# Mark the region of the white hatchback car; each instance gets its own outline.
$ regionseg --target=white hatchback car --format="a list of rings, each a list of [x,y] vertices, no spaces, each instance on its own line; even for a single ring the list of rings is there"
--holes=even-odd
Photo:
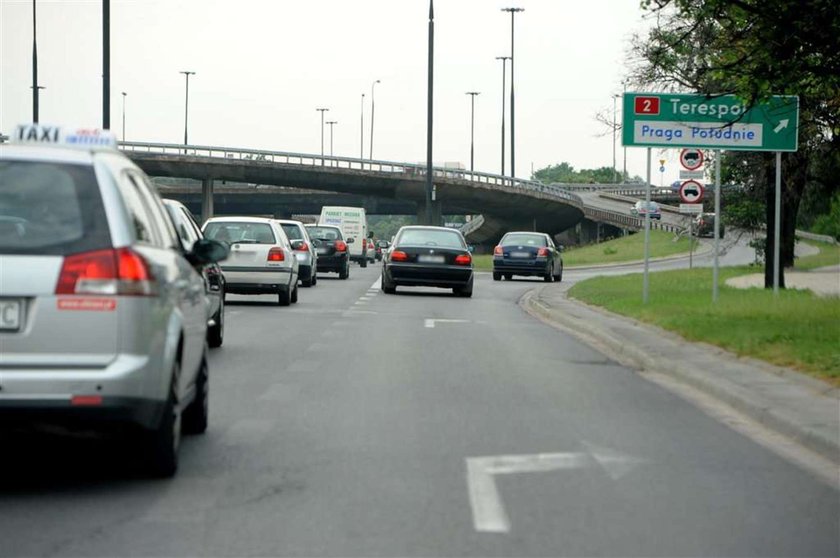
[[[206,354],[207,313],[203,279],[194,267],[222,259],[228,250],[218,243],[201,239],[189,248],[182,246],[161,201],[147,176],[116,148],[116,140],[112,133],[95,130],[70,130],[40,125],[19,126],[10,144],[0,145],[0,425],[56,425],[65,429],[106,430],[137,435],[139,455],[152,475],[170,476],[176,473],[181,432],[202,433],[207,428],[209,379]]]
[[[206,221],[202,229],[206,238],[225,243],[230,246],[230,255],[221,266],[225,280],[227,293],[244,294],[277,294],[279,305],[285,306],[298,301],[299,264],[286,234],[280,224],[275,219],[255,217],[214,217]]]

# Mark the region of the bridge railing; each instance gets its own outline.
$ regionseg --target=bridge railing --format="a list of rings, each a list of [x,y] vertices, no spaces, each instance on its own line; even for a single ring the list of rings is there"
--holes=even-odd
[[[423,164],[318,155],[299,153],[225,147],[142,142],[119,142],[119,147],[124,151],[153,153],[165,155],[203,157],[217,159],[231,159],[280,164],[316,166],[343,171],[350,170],[372,173],[403,174],[415,177],[426,177],[427,167]],[[441,167],[433,167],[433,176],[442,178],[489,185],[505,189],[525,191],[553,197],[580,208],[583,208],[583,201],[578,195],[557,185],[487,173]]]

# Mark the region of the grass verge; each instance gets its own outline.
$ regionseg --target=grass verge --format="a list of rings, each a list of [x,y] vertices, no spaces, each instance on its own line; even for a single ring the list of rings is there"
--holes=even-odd
[[[596,244],[590,245],[578,248],[569,248],[563,252],[564,267],[622,263],[641,260],[644,258],[644,233],[637,233]],[[681,237],[675,242],[673,233],[653,229],[650,233],[650,258],[657,258],[680,254],[687,254],[689,250],[689,240],[685,237]],[[492,255],[474,255],[474,266],[477,271],[492,271]],[[695,252],[697,249],[697,242],[695,238]]]
[[[840,298],[818,298],[809,291],[783,290],[777,298],[767,289],[738,289],[727,287],[724,283],[727,278],[754,272],[754,268],[738,267],[720,269],[720,297],[716,306],[711,303],[712,269],[677,270],[650,274],[650,303],[642,305],[642,274],[608,277],[597,277],[576,284],[569,292],[572,297],[677,333],[691,341],[700,341],[719,346],[739,355],[758,358],[777,365],[792,367],[840,386]]]
[[[801,257],[794,261],[794,271],[805,271],[828,266],[840,265],[840,245],[834,244],[834,245],[825,243],[806,240],[799,240],[803,243],[814,247],[820,250],[819,254]]]

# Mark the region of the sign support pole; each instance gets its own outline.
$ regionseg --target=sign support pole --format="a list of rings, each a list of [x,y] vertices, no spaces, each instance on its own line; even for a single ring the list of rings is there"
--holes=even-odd
[[[651,194],[650,190],[651,186],[651,165],[652,149],[647,147],[646,196],[646,207],[644,223],[644,264],[643,287],[643,303],[647,305],[649,298],[649,254],[650,232],[650,210],[649,212]]]
[[[689,264],[689,269],[693,269],[693,256],[694,242],[693,225],[694,219],[689,215],[689,245],[690,251]]]
[[[713,275],[713,302],[717,302],[719,294],[719,258],[720,236],[721,212],[720,208],[721,172],[721,150],[715,150],[715,194],[714,209],[715,213],[714,234],[714,252]]]
[[[774,212],[774,245],[773,256],[774,260],[773,265],[773,291],[776,297],[779,293],[780,251],[781,207],[781,152],[777,150],[776,155],[775,189]]]

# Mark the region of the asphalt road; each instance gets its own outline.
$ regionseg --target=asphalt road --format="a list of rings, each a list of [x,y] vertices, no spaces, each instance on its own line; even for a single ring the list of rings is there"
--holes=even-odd
[[[433,290],[405,290],[392,297],[374,288],[379,265],[363,270],[354,266],[348,282],[324,277],[314,289],[302,289],[299,304],[281,309],[268,297],[229,297],[225,344],[211,356],[211,424],[207,435],[185,439],[179,476],[169,481],[151,481],[138,474],[122,445],[96,439],[69,440],[49,435],[0,437],[0,556],[836,556],[840,547],[840,498],[835,490],[677,397],[523,312],[516,301],[538,282],[492,282],[488,273],[478,276],[472,300]]]

